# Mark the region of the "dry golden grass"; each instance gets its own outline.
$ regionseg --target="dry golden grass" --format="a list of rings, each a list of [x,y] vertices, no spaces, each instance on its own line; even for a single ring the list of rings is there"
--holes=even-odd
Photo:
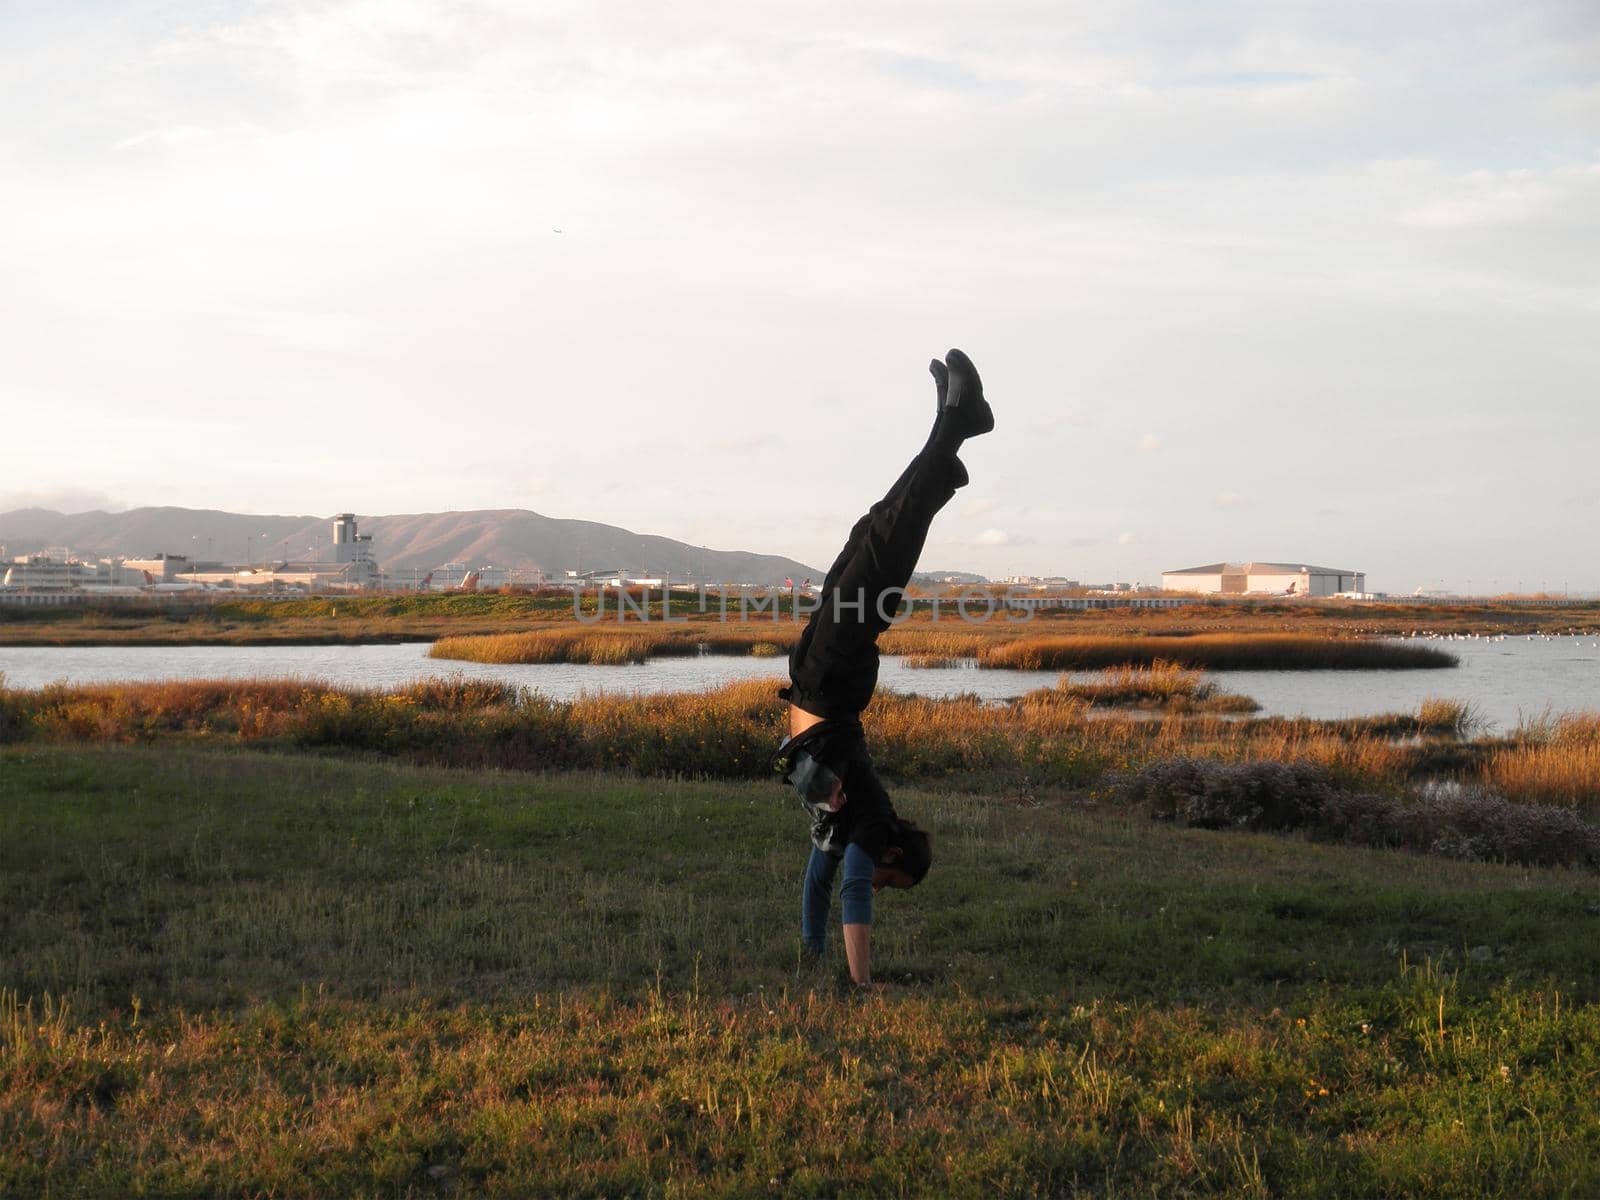
[[[704,653],[739,655],[774,656],[786,653],[803,627],[791,622],[753,627],[695,624],[565,626],[560,628],[499,635],[442,638],[430,648],[431,658],[506,664],[573,663],[616,665],[642,662],[649,658]]]
[[[539,593],[391,594],[311,598],[291,601],[233,600],[214,604],[12,610],[0,624],[0,645],[194,644],[310,644],[433,640],[441,637],[525,632],[531,625],[573,630],[589,628],[575,619],[573,598],[564,588]],[[1280,602],[1266,599],[1162,609],[1043,610],[1024,622],[1001,617],[974,623],[962,622],[953,597],[944,596],[938,621],[924,608],[889,633],[935,631],[946,641],[975,647],[991,641],[1054,634],[1134,636],[1313,633],[1342,638],[1410,635],[1414,630],[1511,635],[1600,631],[1600,604],[1586,602],[1548,608],[1487,604],[1428,607],[1323,601]],[[698,599],[675,593],[675,613],[703,625],[719,624],[717,594],[710,592],[708,613],[700,613]],[[578,601],[585,615],[597,613],[597,595],[588,591]],[[943,650],[929,646],[920,651],[957,657],[970,656],[976,649]],[[606,622],[615,624],[615,594],[608,595]],[[730,613],[738,612],[738,593],[729,593]],[[659,616],[658,592],[651,617]]]
[[[1451,698],[1430,697],[1423,700],[1417,714],[1417,722],[1422,729],[1432,732],[1463,734],[1481,725],[1481,720],[1471,703]]]
[[[514,768],[620,768],[643,774],[746,778],[765,776],[785,718],[775,675],[699,692],[641,696],[606,694],[561,703],[503,684],[459,679],[419,683],[392,690],[364,690],[277,679],[51,687],[35,691],[0,690],[0,741],[73,743],[183,740],[366,751],[427,763]],[[1336,722],[1281,718],[1231,719],[1192,701],[1183,673],[1169,668],[1157,674],[1172,697],[1151,711],[1105,708],[1089,694],[1048,688],[1010,704],[991,704],[970,696],[941,699],[882,693],[863,717],[884,773],[902,779],[960,779],[992,785],[1096,786],[1103,778],[1161,758],[1192,756],[1228,761],[1304,761],[1324,765],[1352,785],[1396,787],[1422,772],[1477,778],[1511,799],[1600,809],[1600,713],[1535,724],[1506,741],[1461,742],[1457,710],[1437,704],[1423,715]]]
[[[938,623],[919,621],[905,621],[884,632],[879,639],[880,653],[887,655],[914,655],[950,659],[975,658],[986,648],[1019,635],[1017,626],[997,620],[980,625],[964,623]]]
[[[1173,712],[1193,711],[1247,713],[1256,711],[1259,706],[1248,697],[1223,692],[1201,672],[1189,670],[1159,658],[1148,667],[1125,666],[1106,669],[1085,680],[1074,680],[1065,674],[1054,687],[1035,690],[1021,698],[1020,703],[1056,704],[1065,701],[1082,701],[1100,707],[1126,707]]]
[[[1580,712],[1556,718],[1544,717],[1525,725],[1513,735],[1512,744],[1492,752],[1483,770],[1484,781],[1509,798],[1524,802],[1559,805],[1589,809],[1600,808],[1600,712]]]
[[[1515,747],[1493,752],[1484,770],[1485,781],[1508,797],[1525,802],[1591,808],[1600,805],[1600,745]]]
[[[134,742],[175,738],[373,751],[421,762],[515,768],[623,768],[643,773],[747,778],[764,775],[785,718],[776,675],[698,692],[638,696],[601,694],[561,703],[502,684],[444,680],[385,691],[268,680],[53,687],[36,691],[0,691],[0,736],[9,741]],[[1155,715],[1093,709],[1082,696],[995,705],[970,696],[941,700],[882,692],[863,716],[877,761],[886,773],[903,779],[954,777],[1087,787],[1109,772],[1134,768],[1154,757],[1189,754],[1225,759],[1304,758],[1371,781],[1399,781],[1415,753],[1367,726],[1273,719],[1245,720],[1163,711]]]
[[[1185,637],[1026,637],[985,647],[978,653],[979,665],[986,668],[1084,670],[1167,661],[1185,667],[1218,670],[1370,669],[1449,667],[1457,665],[1455,657],[1435,647],[1378,640],[1287,634],[1210,634]]]
[[[1436,647],[1359,638],[1334,638],[1318,635],[1211,634],[1186,637],[1065,637],[1024,635],[1016,624],[1003,621],[958,625],[908,621],[890,628],[879,639],[880,654],[907,657],[910,667],[949,667],[967,659],[993,669],[1076,670],[1163,665],[1172,669],[1383,669],[1455,666],[1457,659]],[[795,620],[731,624],[722,622],[566,624],[522,633],[442,638],[430,650],[432,657],[495,663],[635,663],[651,657],[700,653],[774,655],[789,651],[805,626]]]
[[[1072,686],[1091,689],[1091,698],[1110,698],[1125,693],[1165,697],[1180,696],[1194,697],[1208,695],[1215,691],[1215,685],[1206,681],[1203,673],[1187,669],[1175,662],[1158,658],[1146,667],[1126,665],[1101,671],[1094,680]],[[1070,686],[1064,679],[1062,686]]]
[[[1399,745],[1383,735],[1338,733],[1320,722],[1295,720],[1269,720],[1240,727],[1238,723],[1216,721],[1208,751],[1216,758],[1245,761],[1309,761],[1329,768],[1339,779],[1351,782],[1402,781],[1409,773],[1416,756],[1412,747]],[[1184,735],[1181,730],[1172,730],[1169,745],[1175,753]]]
[[[764,619],[741,623],[700,620],[680,623],[603,622],[590,625],[572,622],[549,628],[509,634],[440,638],[429,652],[435,658],[496,663],[544,663],[557,662],[607,664],[638,662],[650,657],[703,653],[771,657],[786,654],[803,631],[804,623],[788,619],[774,621]],[[907,655],[949,663],[976,657],[980,650],[1015,632],[997,624],[991,632],[972,632],[968,625],[954,630],[928,623],[892,627],[879,638],[880,654]]]

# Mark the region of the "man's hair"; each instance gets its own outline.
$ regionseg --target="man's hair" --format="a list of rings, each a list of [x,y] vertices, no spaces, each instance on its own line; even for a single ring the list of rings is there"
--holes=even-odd
[[[893,865],[904,871],[911,878],[913,885],[923,880],[931,865],[931,847],[929,835],[911,822],[903,819],[898,822],[900,829],[900,835],[897,844],[901,850],[901,856]]]

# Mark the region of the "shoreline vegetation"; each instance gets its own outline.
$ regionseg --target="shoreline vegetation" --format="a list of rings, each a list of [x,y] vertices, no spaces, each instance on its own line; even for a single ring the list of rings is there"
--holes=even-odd
[[[899,782],[940,782],[968,790],[1062,788],[1102,791],[1157,762],[1184,757],[1218,762],[1306,765],[1327,773],[1331,786],[1407,800],[1426,787],[1469,788],[1515,804],[1555,806],[1600,816],[1600,713],[1528,720],[1507,735],[1475,738],[1471,706],[1450,700],[1429,700],[1416,712],[1331,721],[1244,715],[1249,699],[1217,692],[1195,675],[1164,663],[1158,668],[1109,670],[1087,681],[1066,679],[1002,705],[971,696],[941,699],[884,693],[863,716],[877,764],[886,777]],[[626,770],[645,776],[765,779],[783,716],[776,676],[692,692],[637,695],[596,694],[561,702],[510,684],[453,677],[388,689],[362,689],[291,680],[240,680],[49,686],[38,690],[0,689],[0,744],[193,743],[272,749],[379,754],[419,764],[519,770]]]
[[[595,593],[581,595],[583,622],[575,618],[572,593],[566,589],[469,593],[354,595],[276,600],[245,598],[132,607],[91,606],[82,609],[0,608],[0,645],[57,645],[328,644],[438,640],[446,637],[526,633],[538,627],[582,632],[640,626],[663,627],[660,594],[632,593],[637,603],[649,603],[651,620],[618,620],[614,595],[599,620]],[[1414,634],[1503,636],[1600,632],[1600,603],[1585,600],[1542,608],[1490,602],[1469,605],[1423,606],[1314,600],[1289,602],[1267,598],[1216,605],[1195,604],[1166,609],[1042,610],[1027,621],[1009,622],[1003,612],[984,622],[964,622],[953,608],[954,597],[942,597],[943,617],[935,622],[925,609],[932,597],[918,596],[922,606],[894,632],[950,632],[983,638],[1051,635],[1152,636],[1229,633],[1296,633],[1348,638],[1407,637]],[[671,621],[730,630],[767,631],[781,642],[783,627],[799,628],[787,600],[737,621],[738,605],[731,598],[729,621],[701,611],[689,593],[672,593]]]
[[[1457,667],[1459,659],[1441,648],[1423,643],[1292,634],[1204,634],[1151,637],[1034,636],[971,632],[931,626],[918,629],[891,629],[879,637],[883,655],[909,655],[912,666],[926,668],[971,663],[980,669],[1005,669],[1078,671],[1164,664],[1172,667],[1215,670],[1428,669]],[[773,656],[786,655],[801,631],[801,625],[774,630],[718,626],[544,630],[513,634],[442,638],[429,649],[430,658],[501,664],[577,663],[605,666],[639,663],[653,657],[711,654]]]
[[[1134,709],[1146,712],[1184,713],[1189,712],[1249,714],[1259,710],[1260,705],[1250,697],[1224,691],[1201,672],[1187,669],[1174,662],[1158,658],[1147,666],[1125,665],[1103,669],[1086,679],[1074,680],[1064,675],[1053,688],[1035,690],[1018,699],[1025,703],[1078,702],[1101,708]]]
[[[895,795],[934,835],[935,869],[915,893],[883,895],[874,948],[882,985],[865,995],[846,987],[837,933],[821,966],[798,959],[794,899],[806,836],[794,802],[773,783],[608,771],[448,769],[278,745],[276,753],[243,752],[221,728],[126,743],[24,740],[0,748],[0,1185],[4,1195],[739,1195],[924,1194],[1551,1197],[1600,1191],[1600,964],[1592,873],[1474,862],[1459,840],[1426,856],[1350,847],[1324,827],[1265,837],[1312,796],[1346,823],[1377,820],[1314,767],[1167,758],[1105,790],[911,784]],[[308,694],[312,709],[453,713],[458,734],[504,697],[445,690],[427,696]],[[691,699],[718,715],[767,708],[754,693]],[[128,698],[106,733],[161,711],[150,695]],[[244,688],[234,714],[278,712],[282,698]],[[112,699],[62,695],[51,703],[84,719]],[[179,688],[164,703],[222,717]],[[1059,719],[1060,703],[1014,707]]]

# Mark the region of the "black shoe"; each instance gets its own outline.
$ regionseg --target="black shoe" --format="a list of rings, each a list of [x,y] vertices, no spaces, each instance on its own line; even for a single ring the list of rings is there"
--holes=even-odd
[[[939,446],[941,430],[945,423],[945,417],[949,375],[944,363],[937,359],[932,359],[929,364],[929,371],[936,383],[936,415],[929,434],[925,448],[933,449]]]
[[[948,371],[948,388],[945,403],[945,420],[950,435],[956,438],[972,437],[991,431],[994,426],[992,410],[984,397],[980,378],[970,359],[961,350],[952,348],[948,353],[945,360]]]

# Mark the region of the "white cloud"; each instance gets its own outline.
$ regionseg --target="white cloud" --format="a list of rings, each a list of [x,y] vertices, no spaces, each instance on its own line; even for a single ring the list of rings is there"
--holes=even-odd
[[[999,505],[998,500],[993,498],[975,498],[964,506],[961,511],[962,516],[971,517],[984,515],[995,511]]]
[[[0,512],[26,508],[41,508],[67,513],[98,511],[123,512],[130,506],[101,491],[71,486],[19,489],[0,492]]]
[[[1441,176],[1437,173],[1418,173],[1425,195],[1399,217],[1403,224],[1438,230],[1460,230],[1534,224],[1544,218],[1559,217],[1564,210],[1591,209],[1600,202],[1600,165],[1593,164],[1542,171],[1524,167],[1503,171],[1475,170],[1462,175]]]
[[[1135,544],[1137,539],[1132,532],[1123,532],[1117,537],[1117,545],[1127,546]]]
[[[971,543],[973,546],[984,547],[990,547],[1003,546],[1012,544],[1012,539],[1006,531],[996,528],[988,528],[974,538]]]
[[[573,0],[269,0],[229,8],[175,0],[117,22],[77,5],[33,5],[0,42],[0,190],[0,320],[10,441],[63,452],[12,456],[6,486],[33,491],[95,481],[154,502],[273,511],[421,511],[516,502],[527,489],[515,470],[479,476],[461,466],[492,454],[549,478],[564,514],[654,531],[703,520],[706,540],[828,561],[843,530],[898,472],[927,418],[927,360],[954,340],[977,359],[1000,424],[964,454],[979,488],[1007,487],[997,566],[1091,577],[1159,568],[1079,530],[1161,529],[1160,554],[1205,562],[1216,512],[1176,470],[1129,476],[1128,452],[1270,464],[1251,490],[1349,496],[1353,479],[1448,478],[1454,493],[1418,497],[1409,512],[1440,534],[1420,553],[1385,525],[1377,501],[1346,499],[1338,530],[1379,585],[1384,569],[1441,573],[1497,544],[1504,558],[1556,563],[1587,539],[1588,464],[1600,453],[1590,382],[1600,374],[1592,264],[1600,254],[1600,189],[1590,77],[1600,9],[1552,0],[1467,7],[1451,40],[1427,6],[1088,6],[1067,22],[1050,6],[999,0],[975,30],[968,7],[935,0],[910,25],[896,6],[586,5]],[[1294,506],[1255,503],[1259,535],[1292,544]],[[1510,462],[1569,502],[1519,489]],[[967,518],[999,511],[964,500]],[[1012,552],[1031,537],[1038,562]]]
[[[781,449],[782,443],[774,433],[758,433],[753,434],[709,439],[705,444],[705,448],[714,451],[745,455],[770,452]]]
[[[148,148],[176,150],[208,143],[215,139],[215,132],[207,128],[190,125],[178,125],[164,128],[148,130],[124,138],[116,142],[114,148],[120,151]]]
[[[1250,502],[1246,496],[1234,491],[1223,491],[1216,496],[1214,502],[1216,508],[1226,510],[1242,509],[1249,506]]]
[[[1092,428],[1096,422],[1094,415],[1085,409],[1069,406],[1065,406],[1036,422],[1034,426],[1035,431],[1043,433],[1056,433],[1065,430],[1086,430]]]

